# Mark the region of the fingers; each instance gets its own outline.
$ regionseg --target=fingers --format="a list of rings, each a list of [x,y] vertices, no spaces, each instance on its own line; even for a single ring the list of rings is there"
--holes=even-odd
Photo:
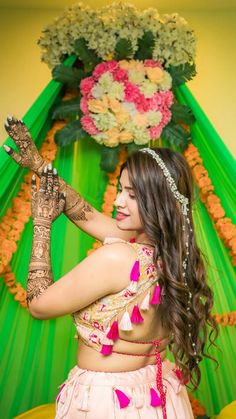
[[[45,193],[47,189],[47,167],[46,165],[41,176],[40,181],[40,185],[39,192],[41,192]]]
[[[16,163],[20,164],[21,160],[20,154],[19,156],[12,148],[7,145],[3,145],[4,150],[12,157],[15,162],[16,160]]]
[[[53,192],[54,186],[54,182],[52,169],[52,165],[50,163],[47,167],[47,186],[46,193],[49,197]]]
[[[36,176],[34,174],[32,177],[31,184],[32,198],[34,199],[35,196],[37,192],[36,180]]]
[[[53,191],[52,193],[54,198],[56,198],[58,195],[59,187],[59,183],[57,171],[54,167],[52,174],[53,178]]]

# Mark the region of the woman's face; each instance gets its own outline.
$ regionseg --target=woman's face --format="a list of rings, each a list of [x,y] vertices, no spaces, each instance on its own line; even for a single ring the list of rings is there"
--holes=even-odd
[[[122,172],[119,183],[119,187],[117,196],[115,204],[117,211],[116,218],[117,222],[117,226],[122,230],[135,230],[139,232],[143,231],[143,229],[139,214],[136,198],[133,190],[129,181],[128,172],[126,168]]]

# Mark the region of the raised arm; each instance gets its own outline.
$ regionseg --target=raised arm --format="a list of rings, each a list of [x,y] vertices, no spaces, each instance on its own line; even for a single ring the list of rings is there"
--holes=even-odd
[[[122,231],[116,226],[116,221],[110,217],[106,216],[98,211],[93,207],[77,192],[67,184],[63,179],[59,177],[59,184],[60,192],[66,194],[66,202],[64,212],[69,219],[82,230],[99,240],[103,241],[108,236],[120,237],[125,240],[129,240],[132,236],[132,232]],[[33,171],[39,176],[41,176],[45,167],[48,163],[44,161],[40,155],[24,122],[13,117],[8,117],[5,126],[7,132],[19,149],[19,154],[14,151],[11,147],[4,145],[5,150],[20,166],[28,168]],[[50,166],[49,175],[52,176],[52,170]]]

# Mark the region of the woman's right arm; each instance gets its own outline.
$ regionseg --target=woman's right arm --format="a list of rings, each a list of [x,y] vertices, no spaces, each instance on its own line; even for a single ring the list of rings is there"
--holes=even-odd
[[[118,237],[124,240],[129,240],[133,235],[133,233],[128,231],[123,231],[118,228],[114,219],[103,214],[98,211],[87,202],[82,196],[66,183],[63,179],[59,177],[60,192],[67,194],[66,195],[66,204],[64,212],[67,217],[76,225],[85,232],[99,240],[102,241],[107,237]],[[21,121],[13,117],[8,117],[5,126],[7,132],[19,149],[19,155],[10,146],[4,146],[5,151],[21,166],[31,169],[39,176],[41,176],[45,166],[48,165],[39,154],[26,125]]]

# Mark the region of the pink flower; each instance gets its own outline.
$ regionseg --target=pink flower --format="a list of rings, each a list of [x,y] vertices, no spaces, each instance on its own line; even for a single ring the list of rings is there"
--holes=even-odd
[[[118,62],[114,60],[109,61],[107,63],[107,67],[110,72],[114,72],[118,67]]]
[[[101,62],[103,63],[99,63],[95,68],[92,74],[94,79],[97,80],[106,72],[109,71],[108,62]]]
[[[161,124],[162,127],[166,126],[170,121],[171,119],[171,115],[172,115],[170,110],[168,108],[164,108],[162,111],[162,115]]]
[[[125,94],[125,100],[128,102],[136,102],[140,95],[140,91],[138,87],[134,84],[129,82],[126,82],[125,85],[125,90],[124,88]]]
[[[143,94],[140,93],[136,100],[136,106],[137,110],[141,113],[144,113],[148,111],[149,109],[149,105],[148,101]]]
[[[82,97],[80,101],[80,107],[81,111],[85,114],[89,114],[88,104],[87,103],[87,99],[84,97]]]
[[[83,79],[82,79],[80,83],[80,89],[83,96],[89,97],[91,93],[91,91],[95,83],[93,78],[92,77],[88,77]]]
[[[89,115],[85,115],[80,119],[83,129],[91,135],[94,135],[99,133],[99,131],[96,127],[93,120]]]
[[[174,101],[174,96],[172,92],[170,91],[161,91],[159,92],[158,93],[158,94],[160,97],[162,105],[165,106],[169,107],[172,106],[172,105]]]
[[[156,92],[152,97],[147,99],[149,111],[150,110],[154,111],[159,110],[159,109],[162,104],[163,100],[162,96],[158,93],[160,92]]]
[[[156,139],[160,137],[162,130],[162,128],[160,124],[155,126],[154,126],[150,128],[149,127],[149,132],[151,139]]]
[[[128,74],[126,70],[120,68],[116,68],[113,73],[113,77],[114,81],[123,82],[128,81]]]
[[[153,68],[158,67],[162,69],[163,69],[163,68],[160,62],[158,61],[157,61],[150,59],[148,59],[144,61],[144,66],[147,67],[151,67]]]

